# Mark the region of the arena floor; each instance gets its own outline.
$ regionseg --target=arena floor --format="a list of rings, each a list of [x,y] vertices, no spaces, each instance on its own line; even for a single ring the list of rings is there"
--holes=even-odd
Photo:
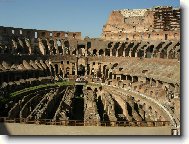
[[[84,126],[86,127],[80,126],[63,126],[43,125],[28,124],[8,123],[0,123],[0,134],[3,135],[3,134],[6,135],[171,135],[171,129],[169,126],[159,127],[107,127],[89,126]]]

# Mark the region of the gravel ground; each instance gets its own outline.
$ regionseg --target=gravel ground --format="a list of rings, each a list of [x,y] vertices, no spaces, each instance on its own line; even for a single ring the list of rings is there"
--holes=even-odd
[[[0,123],[0,134],[3,135],[3,134],[6,135],[171,135],[171,129],[169,126],[159,127],[108,127],[88,126],[63,126],[43,125],[27,124],[9,123]]]

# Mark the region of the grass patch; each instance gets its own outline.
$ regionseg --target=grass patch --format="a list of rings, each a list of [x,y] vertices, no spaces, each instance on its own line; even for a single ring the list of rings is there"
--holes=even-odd
[[[14,97],[21,94],[26,92],[35,90],[43,88],[52,87],[61,86],[70,85],[74,85],[75,83],[70,81],[67,81],[63,82],[59,82],[47,84],[41,85],[36,86],[27,88],[14,92],[10,94],[10,97]]]
[[[89,83],[86,85],[85,86],[89,85],[87,86],[90,86],[101,87],[102,85],[101,84],[93,83]]]

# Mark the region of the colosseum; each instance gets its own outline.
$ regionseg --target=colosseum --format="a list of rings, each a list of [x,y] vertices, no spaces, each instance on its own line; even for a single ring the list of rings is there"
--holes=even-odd
[[[125,135],[180,135],[180,8],[174,8],[170,6],[158,6],[148,9],[133,9],[113,10],[102,29],[102,33],[100,38],[81,37],[81,32],[53,31],[30,29],[17,28],[0,26],[0,116],[1,128],[0,133],[13,135],[26,134],[34,127],[39,128],[33,135],[51,130],[51,134],[61,134],[69,135],[73,134],[108,135],[114,134]],[[55,130],[61,129],[59,133]],[[74,133],[74,130],[79,132]]]

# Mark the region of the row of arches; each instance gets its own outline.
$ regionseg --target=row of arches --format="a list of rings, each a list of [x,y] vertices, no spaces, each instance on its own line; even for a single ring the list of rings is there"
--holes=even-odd
[[[73,63],[72,62],[72,66],[67,65],[66,67],[65,65],[65,67],[60,64],[50,64],[51,76],[56,77],[54,76],[58,76],[58,75],[62,77],[66,77],[66,78],[70,76],[70,75],[74,76],[77,75],[84,76],[85,74],[85,70],[86,72],[85,66],[82,64],[78,65],[78,67],[74,66],[77,64]]]
[[[165,58],[174,59],[179,57],[180,53],[180,43],[174,44],[176,43],[169,42],[171,43],[165,44],[154,45],[143,43],[144,44],[138,43],[129,43],[131,44],[121,46],[119,49],[115,48],[98,49],[100,50],[94,49],[92,51],[92,56],[108,56],[125,57],[141,57],[150,58],[154,57]]]
[[[49,42],[46,40],[42,40],[41,43],[42,44],[44,49],[45,49],[45,53],[43,54],[47,55],[54,54],[52,55],[61,54],[68,54],[69,56],[70,52],[70,46],[69,41],[65,41],[63,42],[59,40],[56,41],[56,43],[52,40],[49,41]]]

